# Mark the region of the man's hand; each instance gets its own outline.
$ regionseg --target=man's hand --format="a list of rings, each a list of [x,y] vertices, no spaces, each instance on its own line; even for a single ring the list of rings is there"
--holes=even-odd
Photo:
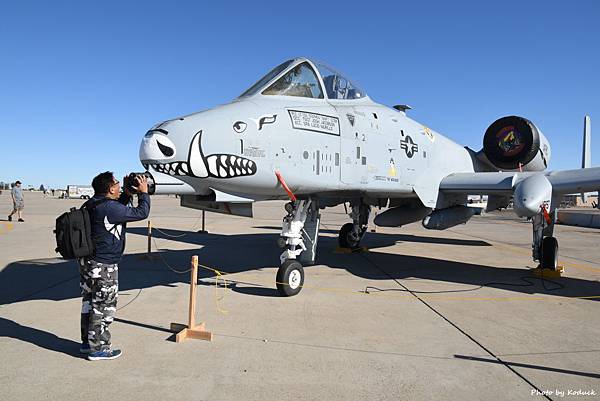
[[[138,191],[141,193],[148,193],[148,181],[146,176],[145,175],[141,175],[136,177]]]

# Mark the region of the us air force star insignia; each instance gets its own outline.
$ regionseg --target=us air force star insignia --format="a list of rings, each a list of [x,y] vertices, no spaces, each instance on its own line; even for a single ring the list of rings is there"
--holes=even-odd
[[[411,137],[407,135],[406,138],[400,141],[400,145],[401,149],[405,150],[406,155],[408,158],[412,158],[414,154],[414,153],[418,152],[418,144],[414,143]]]

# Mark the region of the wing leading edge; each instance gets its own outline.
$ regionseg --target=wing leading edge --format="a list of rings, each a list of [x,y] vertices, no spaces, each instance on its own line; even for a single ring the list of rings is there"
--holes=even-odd
[[[470,173],[457,173],[449,175],[442,180],[439,187],[440,191],[448,193],[477,194],[487,194],[492,195],[499,194],[506,195],[511,194],[519,183],[527,178],[537,175],[542,175],[546,177],[552,186],[553,193],[556,195],[580,192],[589,192],[598,190],[600,187],[600,167],[591,168],[545,172],[492,172]]]

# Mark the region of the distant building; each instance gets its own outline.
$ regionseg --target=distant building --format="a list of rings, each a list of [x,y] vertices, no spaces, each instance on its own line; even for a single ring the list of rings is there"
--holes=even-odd
[[[581,194],[572,194],[564,196],[561,202],[561,207],[593,207],[599,203],[598,192],[594,193],[587,193],[587,199],[585,203],[583,200]]]

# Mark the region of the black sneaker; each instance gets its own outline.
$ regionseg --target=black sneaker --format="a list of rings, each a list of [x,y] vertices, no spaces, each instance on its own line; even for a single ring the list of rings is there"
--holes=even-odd
[[[88,354],[87,359],[91,361],[116,359],[122,355],[122,351],[120,350],[110,350],[106,351],[101,351],[95,352]]]
[[[17,220],[19,221],[17,222],[23,222],[25,221],[21,218]]]
[[[84,354],[88,354],[92,351],[91,350],[89,343],[83,343],[82,341],[80,348],[80,352]]]
[[[9,215],[8,217],[8,221],[11,222],[12,220],[12,216]]]

